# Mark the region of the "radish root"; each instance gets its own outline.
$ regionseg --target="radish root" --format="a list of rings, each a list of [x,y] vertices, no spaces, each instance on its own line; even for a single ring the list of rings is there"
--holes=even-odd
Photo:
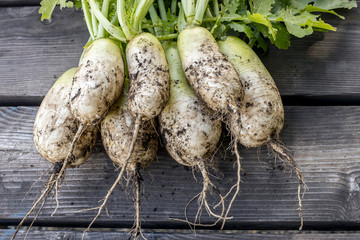
[[[208,173],[204,162],[200,161],[197,166],[199,168],[203,178],[203,188],[201,192],[196,195],[186,204],[185,209],[185,219],[171,218],[169,219],[182,222],[189,224],[190,227],[209,227],[216,226],[221,220],[225,221],[225,219],[232,219],[232,217],[224,217],[225,212],[229,212],[225,208],[225,200],[226,196],[222,196],[219,192],[218,195],[220,199],[219,203],[212,208],[215,209],[221,204],[222,208],[220,215],[213,212],[207,200],[207,194],[213,189],[217,190],[216,186],[212,183],[209,177],[209,173]],[[190,221],[187,213],[190,205],[196,198],[198,201],[198,210],[194,222]],[[203,205],[204,206],[209,216],[217,218],[213,223],[209,224],[201,224],[200,219]]]
[[[241,175],[241,158],[238,149],[238,143],[237,139],[235,139],[234,150],[236,156],[237,166],[237,182],[233,185],[229,191],[224,197],[225,198],[232,192],[234,188],[236,188],[235,192],[227,208],[227,210],[225,214],[221,228],[222,229],[223,229],[228,215],[231,209],[232,205],[240,191]]]
[[[26,214],[18,225],[13,235],[12,236],[11,240],[15,239],[16,236],[21,227],[30,215],[40,203],[41,202],[40,208],[39,208],[26,233],[25,238],[26,240],[27,235],[31,228],[33,224],[36,220],[42,209],[55,184],[57,181],[60,170],[61,164],[59,168],[59,166],[60,162],[59,162],[55,164],[53,168],[53,172],[48,179],[43,185],[41,189],[45,188],[42,192],[42,193],[33,204],[31,208]]]
[[[298,180],[298,189],[297,193],[299,206],[299,214],[301,223],[300,224],[299,230],[302,230],[303,226],[303,221],[302,202],[303,194],[301,194],[301,188],[303,188],[305,193],[307,189],[307,187],[304,178],[297,164],[293,158],[288,152],[287,154],[287,149],[277,140],[271,140],[267,143],[270,148],[276,155],[279,159],[283,161],[283,163],[287,164],[292,167],[292,168],[295,172]]]
[[[135,175],[135,201],[134,199],[135,209],[136,211],[134,224],[132,229],[131,232],[135,240],[136,240],[139,234],[143,239],[147,240],[145,236],[143,234],[141,230],[141,219],[140,217],[141,203],[140,199],[141,183],[143,180],[140,174],[140,169],[141,165],[138,163],[137,162],[134,177]]]
[[[98,209],[98,211],[96,215],[85,230],[83,232],[82,236],[82,240],[84,239],[86,231],[87,232],[88,232],[93,224],[97,219],[99,217],[109,198],[112,193],[121,180],[127,168],[131,155],[132,152],[134,148],[137,137],[139,131],[141,120],[139,116],[137,116],[135,121],[134,130],[131,143],[130,144],[130,148],[128,154],[126,158],[126,161],[119,174],[117,178],[110,189],[109,189],[107,194],[106,195],[103,199],[103,203],[99,206],[94,208],[86,209],[84,211],[90,210],[94,210]]]

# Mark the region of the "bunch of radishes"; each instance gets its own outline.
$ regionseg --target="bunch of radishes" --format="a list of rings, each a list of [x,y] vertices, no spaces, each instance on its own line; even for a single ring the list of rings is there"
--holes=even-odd
[[[241,165],[238,142],[247,147],[258,147],[266,145],[296,172],[299,182],[298,195],[301,215],[301,186],[305,187],[304,179],[296,163],[279,141],[279,137],[284,121],[284,111],[280,95],[274,81],[251,47],[237,37],[225,35],[217,42],[212,34],[222,20],[218,3],[226,5],[229,1],[212,1],[211,9],[207,0],[173,0],[169,3],[159,0],[155,6],[154,0],[123,0],[111,1],[84,0],[74,2],[81,5],[90,37],[78,67],[65,72],[47,94],[38,111],[34,126],[34,142],[40,154],[55,165],[40,195],[17,228],[14,238],[19,228],[35,208],[41,204],[34,221],[44,205],[47,198],[54,189],[56,197],[67,168],[79,166],[90,156],[100,128],[102,143],[111,160],[121,168],[117,179],[98,208],[98,213],[85,231],[89,229],[104,208],[110,195],[125,173],[134,180],[136,191],[136,217],[133,230],[135,239],[140,232],[140,179],[139,170],[147,167],[155,157],[158,147],[158,131],[170,156],[182,165],[193,167],[201,172],[203,179],[203,190],[193,199],[198,199],[199,207],[194,221],[184,220],[194,226],[200,225],[199,215],[203,207],[216,219],[212,225],[222,221],[223,228],[235,197],[239,194]],[[218,194],[221,213],[215,213],[207,200],[207,196],[215,186],[207,173],[219,143],[223,121],[233,138],[233,147],[237,162],[237,183],[225,194]],[[235,190],[229,202],[225,201],[231,194]],[[204,23],[204,16],[211,20]]]

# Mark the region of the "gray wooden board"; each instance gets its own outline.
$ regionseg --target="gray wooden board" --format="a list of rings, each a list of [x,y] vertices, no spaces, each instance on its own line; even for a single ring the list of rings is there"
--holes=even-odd
[[[39,6],[41,1],[42,0],[0,0],[0,7],[15,6]]]
[[[309,232],[305,231],[301,232],[283,231],[270,232],[248,231],[202,231],[198,230],[195,235],[194,233],[187,231],[182,231],[182,233],[176,232],[145,232],[144,236],[149,240],[186,239],[208,240],[217,239],[236,239],[263,240],[267,239],[276,240],[356,240],[360,238],[360,234],[356,232],[345,233],[323,232]],[[53,239],[60,240],[80,240],[82,235],[82,231],[64,230],[66,231],[34,230],[29,232],[27,239],[32,240],[42,239],[47,240]],[[94,230],[96,231],[86,233],[84,240],[89,240],[93,239],[100,240],[110,240],[119,239],[128,240],[130,236],[125,232],[103,232]],[[14,231],[13,229],[2,229],[0,232],[0,239],[3,240],[8,239]],[[20,231],[16,238],[16,239],[24,239],[25,231]]]
[[[305,195],[303,205],[305,228],[359,228],[360,212],[360,188],[359,184],[360,164],[360,107],[305,107],[285,107],[286,121],[282,136],[283,141],[293,152],[296,160],[303,171],[309,189]],[[233,229],[296,229],[299,225],[297,195],[297,181],[294,175],[290,175],[289,171],[284,171],[282,163],[269,155],[266,149],[250,149],[240,148],[242,159],[242,180],[240,196],[236,200],[230,214],[235,218],[227,222],[227,227]],[[37,153],[32,140],[32,127],[37,107],[0,107],[0,199],[0,221],[1,225],[14,224],[27,212],[40,185],[36,185],[25,200],[21,201],[31,185],[50,165]],[[142,209],[143,227],[148,228],[189,228],[186,224],[170,221],[168,217],[183,218],[185,204],[201,190],[201,177],[195,173],[198,182],[194,179],[192,171],[181,166],[171,159],[162,147],[157,158],[147,170],[142,173],[144,190],[142,198]],[[100,199],[104,196],[116,177],[112,163],[106,155],[99,140],[94,153],[82,167],[67,170],[65,183],[59,194],[60,207],[54,217],[49,217],[55,206],[55,202],[48,202],[39,218],[38,224],[57,226],[85,226],[95,212],[73,212],[97,206]],[[119,186],[108,201],[109,217],[104,212],[97,222],[97,227],[131,227],[134,213],[131,188],[125,191]],[[226,138],[216,158],[219,162],[217,178],[213,177],[213,182],[224,192],[236,181],[236,172],[233,166],[235,159],[230,151],[223,152],[228,143]],[[205,224],[213,221],[204,214],[201,219]],[[195,204],[189,208],[189,213],[195,213]]]
[[[8,105],[14,100],[14,104],[37,105],[55,80],[66,70],[77,65],[82,49],[89,37],[81,12],[76,12],[72,9],[56,10],[53,17],[51,24],[41,23],[37,7],[16,7],[12,8],[0,8],[0,71],[1,75],[0,86],[0,102],[4,102]],[[328,17],[329,21],[338,27],[338,32],[317,33],[312,36],[301,39],[293,38],[292,45],[288,51],[281,50],[271,47],[267,55],[261,57],[276,81],[282,96],[332,96],[357,97],[360,87],[360,44],[358,40],[360,36],[360,8],[341,12],[346,16],[346,20]]]

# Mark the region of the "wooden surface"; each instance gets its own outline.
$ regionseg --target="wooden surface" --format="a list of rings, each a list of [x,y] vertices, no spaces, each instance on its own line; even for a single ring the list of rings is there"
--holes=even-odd
[[[282,137],[284,142],[292,150],[299,166],[303,171],[309,188],[304,198],[304,216],[306,229],[345,228],[354,228],[359,218],[360,198],[359,186],[360,168],[360,124],[360,107],[356,106],[342,107],[307,107],[294,106],[285,108],[286,118],[285,127]],[[240,148],[243,165],[241,192],[231,212],[234,220],[228,221],[227,228],[232,229],[295,229],[299,224],[296,193],[297,187],[296,178],[285,171],[280,161],[274,162],[274,158],[264,149],[259,150]],[[0,197],[7,200],[0,202],[2,213],[0,221],[17,222],[30,207],[39,185],[32,190],[28,198],[21,202],[25,193],[37,177],[50,166],[37,152],[32,141],[32,127],[37,107],[1,107],[0,112],[0,125],[3,126],[0,131],[0,159],[7,159],[0,172],[1,182]],[[158,154],[158,159],[143,173],[145,192],[142,203],[143,226],[161,228],[187,228],[185,224],[169,220],[170,217],[183,218],[185,204],[201,190],[201,185],[195,181],[191,171],[182,167],[172,160],[162,148]],[[94,212],[72,213],[87,208],[97,206],[97,201],[101,199],[116,176],[113,165],[99,143],[93,154],[85,164],[78,168],[67,170],[66,185],[61,190],[59,197],[61,206],[54,217],[48,218],[55,207],[55,203],[46,205],[37,222],[42,225],[72,225],[85,226]],[[119,187],[112,196],[108,206],[110,217],[103,215],[97,225],[109,224],[115,227],[131,227],[133,216],[131,189],[125,192]],[[220,149],[217,159],[219,163],[219,169],[225,175],[214,181],[223,192],[231,186],[237,176],[233,168],[234,156],[228,151],[224,160],[224,150]],[[204,215],[202,220],[210,224],[211,220]],[[225,137],[224,148],[229,143]]]
[[[0,8],[0,66],[2,77],[0,84],[0,100],[10,105],[13,100],[27,102],[27,98],[37,106],[52,84],[66,70],[77,65],[82,49],[88,38],[86,27],[82,20],[82,13],[67,9],[56,10],[51,23],[47,25],[41,22],[37,7],[19,7],[14,8]],[[347,19],[343,22],[333,17],[326,17],[340,29],[336,32],[318,33],[303,39],[293,39],[291,48],[286,51],[271,47],[268,53],[262,59],[277,83],[280,91],[285,100],[287,96],[312,96],[321,97],[327,100],[331,98],[351,99],[359,101],[360,85],[358,78],[360,71],[359,65],[360,57],[360,8],[343,12]]]
[[[184,233],[174,232],[168,233],[158,232],[144,233],[145,237],[149,240],[189,239],[206,240],[235,239],[250,240],[264,240],[268,239],[285,240],[359,240],[359,234],[355,232],[347,233],[332,233],[332,234],[321,232],[302,232],[266,231],[221,231],[223,232],[215,231],[198,231],[196,237],[192,232],[184,231]],[[45,239],[68,240],[80,240],[82,235],[82,231],[61,231],[51,230],[43,231],[36,230],[29,233],[28,238],[33,239]],[[104,240],[125,239],[124,240],[129,238],[128,234],[121,232],[111,232],[105,231],[101,232],[97,231],[98,232],[88,232],[83,240],[103,239]],[[11,235],[14,231],[9,229],[10,230],[0,230],[0,239]],[[16,239],[23,239],[25,232],[21,231]]]
[[[291,48],[287,52],[270,47],[269,53],[260,56],[277,83],[285,103],[286,122],[281,137],[284,142],[290,149],[303,172],[309,188],[304,197],[304,208],[305,232],[294,231],[299,227],[296,177],[268,152],[266,148],[256,149],[240,148],[242,159],[242,177],[241,192],[229,214],[235,218],[227,222],[225,231],[199,230],[197,239],[231,239],[239,236],[243,239],[360,239],[360,198],[360,42],[360,8],[341,12],[346,18],[345,22],[330,16],[325,18],[339,27],[338,32],[318,33],[303,39],[293,39]],[[22,201],[26,192],[38,177],[51,166],[36,151],[32,138],[32,129],[37,107],[52,84],[64,71],[76,65],[88,36],[85,24],[81,22],[82,14],[73,10],[56,11],[50,24],[41,23],[36,1],[0,1],[0,199],[0,227],[0,240],[9,239],[14,227],[28,210],[43,180],[34,187],[27,198]],[[60,207],[54,217],[49,217],[56,205],[49,200],[28,239],[69,239],[80,239],[82,229],[87,226],[94,212],[76,212],[97,205],[117,176],[113,165],[98,140],[94,153],[82,167],[67,170],[65,183],[59,194]],[[201,177],[190,169],[179,166],[161,147],[157,158],[147,170],[142,172],[144,191],[142,198],[142,225],[149,239],[194,239],[187,224],[169,220],[169,218],[183,218],[185,204],[201,190]],[[94,226],[94,232],[88,234],[88,239],[127,239],[126,231],[133,223],[132,188],[117,187],[108,204],[109,217],[104,212]],[[216,158],[218,165],[213,178],[220,191],[224,192],[236,181],[236,173],[233,167],[235,158],[227,148],[230,139],[225,136]],[[57,231],[39,230],[38,226],[52,228],[57,226]],[[210,223],[212,219],[203,214],[202,219],[204,223]],[[108,228],[104,232],[96,231],[97,227]],[[194,212],[195,205],[191,205],[189,212]],[[233,230],[256,230],[238,232]],[[22,231],[19,240],[24,236]]]

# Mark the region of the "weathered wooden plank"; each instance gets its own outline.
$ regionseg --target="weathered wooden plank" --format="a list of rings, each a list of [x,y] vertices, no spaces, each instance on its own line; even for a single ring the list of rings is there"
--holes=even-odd
[[[42,0],[0,0],[0,7],[17,6],[39,6],[41,1]]]
[[[63,11],[56,9],[50,24],[45,24],[40,21],[40,16],[38,13],[38,7],[18,7],[14,8],[0,8],[0,25],[2,26],[0,30],[0,70],[1,74],[0,89],[0,98],[29,97],[33,97],[42,98],[60,75],[68,69],[77,65],[84,46],[89,36],[84,22],[82,19],[82,13],[71,9],[63,9]]]
[[[0,69],[1,74],[0,89],[0,101],[11,102],[17,96],[25,105],[27,97],[32,97],[34,103],[39,103],[57,77],[70,67],[76,66],[83,47],[88,38],[88,34],[82,18],[82,13],[67,9],[62,10],[56,10],[51,24],[47,25],[40,22],[40,17],[38,13],[38,7],[26,7],[22,8],[0,8]],[[271,47],[267,55],[261,57],[276,81],[283,96],[343,96],[359,100],[358,95],[360,87],[360,44],[358,40],[360,36],[360,8],[342,12],[346,17],[346,21],[330,17],[329,21],[338,26],[338,32],[317,33],[312,36],[301,39],[293,39],[291,49],[284,51]]]
[[[326,95],[356,95],[354,88],[359,86],[359,71],[358,67],[360,62],[360,44],[357,40],[360,36],[360,8],[339,12],[346,17],[346,21],[333,16],[322,14],[322,19],[339,28],[336,32],[319,33],[315,33],[311,36],[299,39],[292,36],[290,50],[279,50],[275,47],[271,46],[268,53],[261,57],[264,63],[276,81],[282,95],[313,95],[317,96]]]
[[[314,232],[274,231],[211,231],[197,230],[196,235],[192,232],[182,230],[182,232],[177,231],[173,232],[144,232],[144,236],[149,240],[187,239],[193,239],[196,237],[197,240],[227,239],[262,240],[268,239],[269,240],[355,240],[359,239],[360,233],[354,232],[344,232],[340,233],[328,232]],[[27,240],[37,239],[77,240],[80,240],[82,235],[82,231],[76,231],[70,230],[66,231],[50,230],[38,230],[34,231],[30,231]],[[122,239],[126,240],[130,237],[127,233],[121,232],[94,231],[86,233],[85,240],[97,239],[98,240],[105,240]],[[2,229],[0,232],[0,239],[6,239],[11,236],[14,231],[13,229]],[[26,231],[20,231],[16,239],[23,239]]]
[[[329,228],[348,229],[358,229],[360,216],[360,189],[359,185],[360,173],[360,107],[297,107],[286,107],[286,122],[282,137],[287,146],[293,150],[295,158],[304,173],[309,189],[305,195],[303,204],[304,208],[305,229]],[[242,182],[240,195],[235,202],[231,212],[234,219],[227,222],[227,227],[233,229],[296,229],[299,225],[297,198],[297,179],[284,170],[283,165],[268,154],[265,148],[259,150],[241,148],[242,162]],[[37,107],[1,107],[0,112],[0,190],[0,224],[16,224],[29,208],[40,184],[30,192],[30,196],[21,203],[25,193],[38,176],[50,166],[36,151],[32,141],[32,126]],[[169,158],[164,149],[160,149],[157,160],[143,173],[144,183],[144,195],[142,201],[143,228],[189,228],[186,224],[170,221],[169,218],[183,218],[185,204],[201,190],[201,180],[195,181],[191,170],[182,167]],[[38,224],[50,226],[85,226],[94,212],[73,213],[77,211],[98,205],[97,201],[103,197],[116,177],[113,165],[99,143],[90,159],[82,167],[67,170],[66,183],[61,189],[59,197],[61,205],[54,217],[49,218],[56,204],[48,202],[39,218]],[[119,187],[111,197],[108,206],[110,217],[102,216],[97,223],[97,227],[131,227],[133,218],[132,197],[131,189],[124,191]],[[213,181],[224,193],[236,180],[236,172],[233,168],[234,158],[228,150],[226,154],[220,149],[218,158],[219,162],[218,170],[224,174]],[[209,218],[203,214],[203,222],[212,222]],[[193,213],[195,205],[188,211]],[[223,148],[228,147],[225,139]],[[195,173],[196,177],[200,179],[199,175]]]

